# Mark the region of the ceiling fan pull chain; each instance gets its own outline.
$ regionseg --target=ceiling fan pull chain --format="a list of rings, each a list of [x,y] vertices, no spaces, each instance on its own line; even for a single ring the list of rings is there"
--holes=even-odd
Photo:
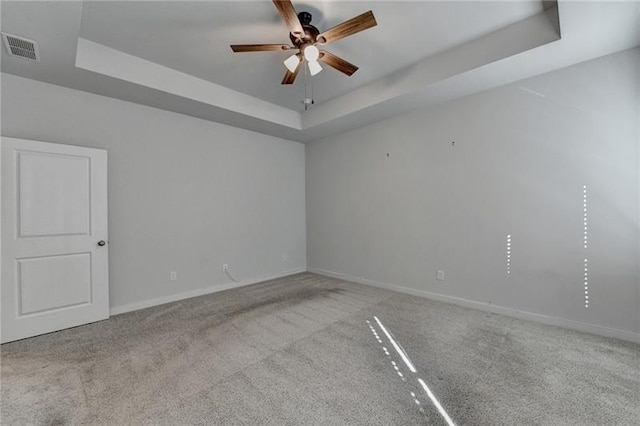
[[[308,109],[309,104],[308,89],[308,82],[307,73],[308,75],[307,67],[303,66],[304,70],[303,78],[304,86],[304,100],[303,98],[304,110],[307,111]]]
[[[311,95],[310,97],[311,101],[311,105],[313,105],[315,103],[314,98],[314,93],[313,78],[310,83],[310,89]]]

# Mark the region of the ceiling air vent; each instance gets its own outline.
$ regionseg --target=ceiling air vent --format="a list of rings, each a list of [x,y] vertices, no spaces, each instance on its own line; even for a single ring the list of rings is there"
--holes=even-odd
[[[39,53],[37,45],[35,41],[30,40],[17,36],[5,33],[2,33],[2,39],[9,54],[13,56],[17,56],[34,61],[39,61]]]

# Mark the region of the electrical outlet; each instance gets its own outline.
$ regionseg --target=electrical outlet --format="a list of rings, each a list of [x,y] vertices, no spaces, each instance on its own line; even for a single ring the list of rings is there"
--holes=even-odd
[[[445,279],[445,275],[444,270],[437,270],[437,280],[442,281],[446,280]]]
[[[170,281],[177,281],[177,271],[170,271],[169,278]]]
[[[228,272],[229,270],[228,264],[223,264],[222,267],[222,271],[224,272]]]
[[[288,257],[287,254],[283,254],[282,259],[283,262],[287,262],[288,261]]]

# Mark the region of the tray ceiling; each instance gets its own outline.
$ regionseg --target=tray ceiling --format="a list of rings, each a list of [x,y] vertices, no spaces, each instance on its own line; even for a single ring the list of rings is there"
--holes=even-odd
[[[230,43],[287,43],[287,31],[270,1],[176,1],[164,2],[128,1],[2,2],[2,30],[37,41],[42,59],[36,63],[10,57],[2,50],[2,71],[63,86],[130,101],[303,142],[313,140],[422,107],[439,103],[600,56],[640,45],[640,2],[523,2],[341,1],[293,2],[297,10],[313,13],[313,24],[323,30],[370,9],[374,11],[379,26],[329,45],[330,51],[361,67],[351,78],[327,67],[312,80],[316,106],[303,113],[301,100],[305,93],[301,78],[291,87],[280,86],[287,52],[232,53]]]

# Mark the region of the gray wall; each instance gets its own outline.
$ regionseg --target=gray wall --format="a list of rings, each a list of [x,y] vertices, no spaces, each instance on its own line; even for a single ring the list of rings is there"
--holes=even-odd
[[[305,241],[305,147],[300,144],[168,112],[2,74],[2,135],[108,149],[109,153],[109,183],[111,304],[115,309],[229,284],[219,266],[227,262],[237,279],[247,282],[306,268],[307,248],[309,269],[457,302],[486,304],[628,332],[640,330],[638,278],[640,162],[638,83],[640,54],[638,48],[373,125],[306,146],[306,209],[307,233]],[[588,186],[589,249],[582,248],[582,185]],[[584,309],[583,258],[589,258],[590,308]],[[506,234],[512,234],[512,275],[506,275]],[[178,270],[178,282],[168,282],[169,270]],[[436,269],[444,269],[446,281],[436,281]]]
[[[569,320],[557,322],[565,325],[578,322],[631,333],[639,331],[638,252],[639,207],[638,144],[638,85],[640,49],[599,59],[389,120],[307,145],[307,268],[372,284],[400,288],[405,291],[478,306],[498,305],[509,311],[539,314],[539,318]],[[588,189],[588,249],[583,248],[583,184]],[[584,309],[583,261],[588,258],[590,308]],[[506,234],[512,234],[511,276],[506,273]],[[445,281],[436,281],[436,270],[445,270]]]
[[[108,149],[110,253],[110,295],[112,308],[138,307],[150,300],[222,285],[231,282],[221,270],[222,263],[228,263],[232,273],[238,281],[257,280],[305,268],[306,255],[304,198],[305,194],[304,145],[194,118],[9,75],[2,74],[2,135],[13,137]],[[178,271],[178,282],[169,282],[169,270]],[[283,254],[287,254],[289,260],[283,263]]]

